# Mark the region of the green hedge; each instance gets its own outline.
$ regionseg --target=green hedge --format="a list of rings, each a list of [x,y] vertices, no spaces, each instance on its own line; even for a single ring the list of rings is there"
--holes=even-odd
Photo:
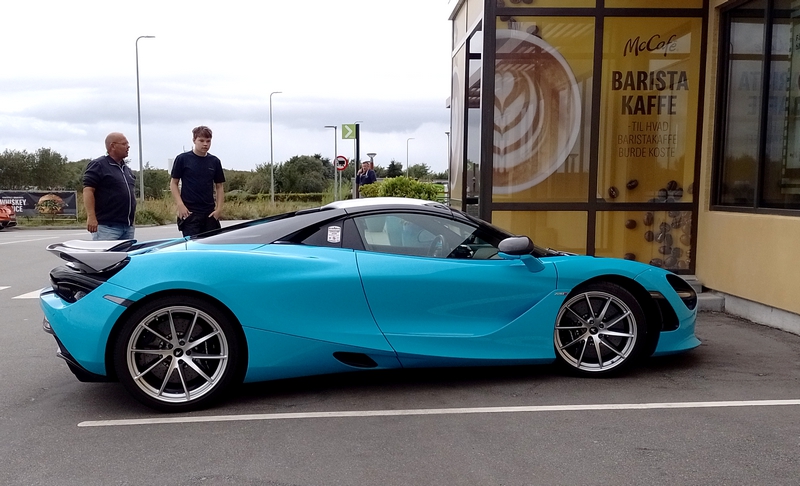
[[[404,197],[435,201],[439,199],[439,195],[441,191],[441,186],[436,184],[417,181],[406,177],[401,176],[399,177],[389,178],[369,185],[361,186],[360,193],[362,197]]]
[[[324,194],[322,193],[305,193],[301,194],[281,193],[275,193],[275,202],[307,202],[322,203]],[[236,190],[226,193],[225,198],[226,202],[234,202],[271,201],[270,194],[258,193],[260,194],[252,194],[245,191]]]

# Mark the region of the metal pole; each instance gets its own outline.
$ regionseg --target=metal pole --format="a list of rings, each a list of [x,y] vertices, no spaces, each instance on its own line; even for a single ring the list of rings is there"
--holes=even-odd
[[[136,62],[136,82],[137,104],[138,130],[139,160],[140,197],[141,203],[144,204],[144,177],[142,157],[142,146],[141,123],[140,95],[139,78],[138,44],[138,41],[143,38],[154,38],[154,36],[140,36],[135,40]]]
[[[358,188],[356,182],[356,178],[355,174],[357,173],[358,167],[360,167],[360,162],[359,145],[360,127],[361,119],[354,122],[356,130],[356,136],[354,140],[354,148],[353,157],[350,162],[353,164],[354,172],[353,184],[352,189],[352,195],[353,199],[358,198]]]
[[[334,155],[332,160],[334,169],[334,200],[338,202],[338,189],[337,184],[340,172],[337,168],[337,164],[336,159],[338,157],[337,150],[338,152],[337,143],[337,126],[325,126],[324,128],[334,128]]]
[[[412,137],[407,139],[407,156],[406,165],[407,171],[406,176],[408,179],[409,175],[409,141],[415,138]]]
[[[274,172],[273,149],[273,132],[272,109],[272,96],[275,94],[279,94],[283,92],[271,92],[269,98],[269,114],[270,136],[270,173],[271,179],[270,184],[270,199],[272,204],[274,205],[275,188],[274,179]]]

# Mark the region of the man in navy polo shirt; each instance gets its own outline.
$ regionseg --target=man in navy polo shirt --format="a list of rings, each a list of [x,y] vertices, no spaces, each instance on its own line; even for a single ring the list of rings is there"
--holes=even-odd
[[[130,146],[125,136],[121,133],[114,132],[108,135],[105,140],[107,155],[93,160],[87,166],[83,180],[83,195],[87,218],[87,230],[93,234],[93,240],[121,240],[134,238],[134,221],[136,209],[135,177],[124,161],[128,154]]]
[[[220,159],[208,152],[211,146],[212,132],[207,126],[200,126],[192,129],[194,149],[177,156],[172,167],[170,189],[178,209],[178,227],[184,236],[190,236],[220,228],[220,220],[224,198],[224,185],[225,179]]]

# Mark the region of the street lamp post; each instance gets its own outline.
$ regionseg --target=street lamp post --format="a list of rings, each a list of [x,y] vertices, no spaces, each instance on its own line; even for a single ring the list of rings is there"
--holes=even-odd
[[[269,114],[270,136],[270,173],[271,179],[270,184],[270,195],[271,202],[274,206],[275,199],[274,201],[275,192],[274,175],[273,147],[273,132],[272,109],[272,96],[275,94],[279,94],[283,92],[271,92],[269,98]]]
[[[409,175],[409,141],[414,139],[413,137],[407,139],[407,157],[406,164],[407,172],[406,176],[408,179]]]
[[[334,174],[334,200],[338,202],[339,190],[339,181],[340,177],[339,175],[339,171],[336,165],[337,164],[336,159],[338,157],[337,136],[338,126],[334,126],[328,125],[323,128],[334,128],[334,154],[333,158]]]
[[[140,99],[139,76],[138,44],[138,41],[143,38],[155,38],[155,36],[140,36],[135,40],[136,62],[136,81],[137,103],[138,129],[139,160],[140,197],[142,204],[144,204],[144,178],[142,152],[141,118]]]

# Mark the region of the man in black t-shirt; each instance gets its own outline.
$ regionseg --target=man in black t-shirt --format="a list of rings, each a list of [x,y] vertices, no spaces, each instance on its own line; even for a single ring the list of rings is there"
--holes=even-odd
[[[83,177],[83,196],[87,217],[87,230],[91,233],[94,240],[117,240],[134,239],[134,221],[136,210],[135,177],[125,162],[130,146],[125,136],[117,131],[106,136],[105,143],[107,155],[93,160],[88,164]]]
[[[211,146],[212,132],[207,126],[200,126],[192,129],[194,149],[177,156],[172,167],[170,189],[178,209],[178,227],[186,237],[220,228],[219,221],[224,201],[224,185],[225,179],[220,160],[208,152]]]

